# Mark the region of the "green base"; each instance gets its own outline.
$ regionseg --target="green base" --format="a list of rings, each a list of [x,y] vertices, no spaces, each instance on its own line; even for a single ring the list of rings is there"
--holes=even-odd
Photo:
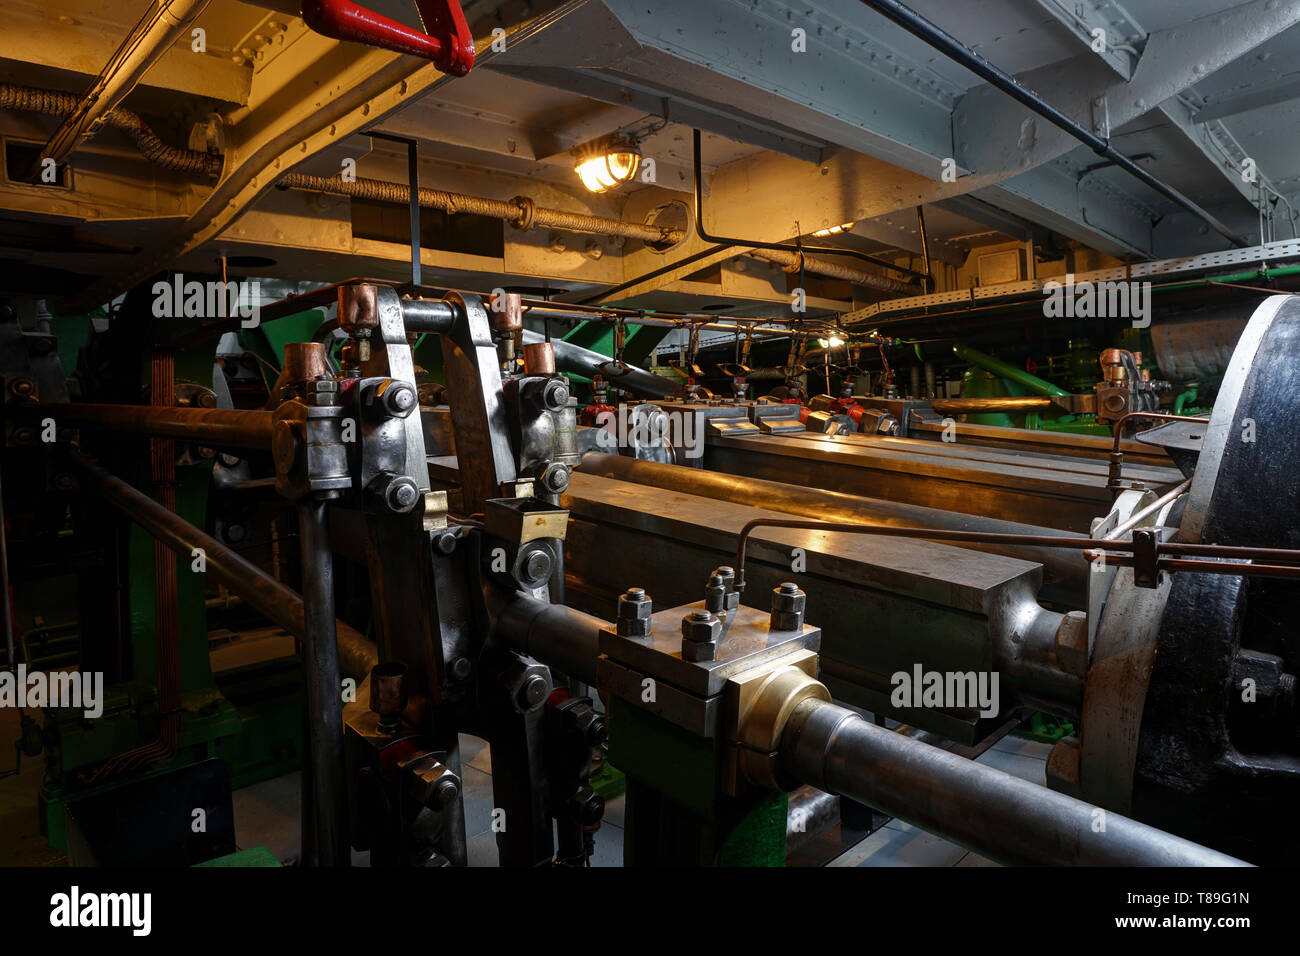
[[[1054,744],[1064,737],[1075,735],[1076,730],[1072,722],[1040,713],[1033,713],[1027,725],[1023,725],[1012,732],[1015,736],[1040,742]]]
[[[198,868],[236,868],[259,867],[278,867],[282,866],[269,849],[263,846],[256,846],[194,865]]]
[[[627,775],[627,802],[624,841],[624,863],[628,866],[785,866],[788,795],[782,792],[753,791],[734,798],[723,792],[723,749],[717,741],[699,737],[616,697],[610,700],[610,758]]]

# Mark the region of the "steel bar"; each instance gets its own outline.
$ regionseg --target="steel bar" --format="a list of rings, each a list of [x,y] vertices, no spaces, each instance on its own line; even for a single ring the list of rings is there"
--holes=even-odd
[[[1064,531],[922,506],[692,468],[593,452],[585,455],[577,471],[635,483],[807,517],[906,527],[936,527],[951,530],[982,531],[1068,538],[1069,534]],[[1075,592],[1086,583],[1088,567],[1068,552],[1031,545],[1010,545],[970,542],[969,547],[1039,562],[1047,569],[1048,577],[1060,580],[1064,588],[1073,588]]]
[[[930,21],[897,0],[860,0],[866,5],[1002,91],[1084,144],[1096,153],[1200,219],[1238,248],[1247,244],[1223,222],[1177,190],[1162,181],[1110,145],[1109,141],[1081,125],[1056,107]]]
[[[21,412],[38,419],[51,418],[60,426],[71,428],[106,428],[118,433],[194,441],[206,445],[248,448],[270,448],[272,433],[272,413],[268,411],[78,403],[36,403],[22,407]]]
[[[1015,865],[1242,866],[1242,861],[1130,819],[877,726],[852,711],[824,701],[808,701],[798,705],[787,722],[780,746],[781,764],[794,779],[830,793],[852,798],[1002,863]]]
[[[301,639],[306,632],[303,598],[268,575],[234,551],[128,484],[75,452],[71,457],[84,488],[94,492],[173,551],[188,559],[196,548],[202,550],[207,573],[273,622]],[[378,661],[375,645],[361,633],[342,622],[337,623],[340,662],[344,673],[358,680],[362,679]]]
[[[335,629],[333,560],[328,531],[328,502],[309,498],[298,504],[305,622],[303,645],[306,692],[303,699],[304,728],[302,827],[304,864],[326,868],[350,865],[346,808],[341,683]]]

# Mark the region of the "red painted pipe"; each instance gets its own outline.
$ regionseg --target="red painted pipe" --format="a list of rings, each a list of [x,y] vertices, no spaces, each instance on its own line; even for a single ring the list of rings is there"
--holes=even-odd
[[[442,72],[463,77],[473,66],[475,54],[473,39],[458,0],[417,0],[417,8],[427,33],[422,33],[348,0],[302,0],[301,17],[313,31],[335,39],[357,42],[383,49],[430,59]]]

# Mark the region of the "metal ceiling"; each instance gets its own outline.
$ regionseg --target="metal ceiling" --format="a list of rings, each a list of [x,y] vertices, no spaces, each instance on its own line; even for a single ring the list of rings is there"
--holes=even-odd
[[[310,35],[285,2],[254,4],[214,0],[201,19],[209,45],[201,58],[178,46],[163,57],[127,101],[176,142],[210,112],[222,115],[231,152],[221,183],[170,183],[105,133],[77,159],[88,194],[40,204],[15,184],[0,184],[6,218],[75,223],[81,234],[137,246],[136,253],[80,255],[76,269],[94,280],[85,295],[103,299],[172,257],[196,266],[222,254],[281,245],[277,275],[310,267],[313,251],[330,272],[401,271],[401,245],[351,242],[346,202],[267,191],[289,167],[328,175],[344,156],[359,158],[363,174],[402,181],[403,157],[359,134],[376,129],[418,140],[425,184],[503,198],[536,192],[561,209],[638,219],[691,192],[690,129],[702,128],[711,230],[773,242],[854,221],[837,241],[865,250],[919,254],[914,207],[925,203],[935,259],[956,267],[975,246],[1060,236],[1110,255],[1153,258],[1213,251],[1227,244],[1160,196],[1027,115],[1010,99],[854,0],[694,0],[650,5],[632,0],[465,4],[481,44],[479,64],[467,78],[443,79],[388,57]],[[1252,158],[1262,181],[1294,204],[1300,191],[1300,0],[1127,0],[913,0],[913,8],[1086,123],[1101,124],[1119,149],[1256,242],[1256,186],[1240,179],[1240,160]],[[0,80],[80,92],[138,17],[138,3],[18,0],[0,45]],[[451,278],[497,282],[527,274],[576,292],[598,290],[700,250],[692,241],[666,253],[608,244],[599,260],[573,240],[557,253],[555,237],[507,230],[507,254],[496,262],[439,254],[427,266]],[[603,197],[586,194],[573,178],[570,148],[591,138],[657,117],[666,122],[641,147],[656,163],[656,179]],[[0,136],[36,138],[50,123],[28,114],[1,112]],[[372,0],[370,6],[415,25],[413,5]],[[25,262],[67,268],[67,255],[25,250]],[[1101,56],[1088,49],[1089,30],[1104,27],[1111,45]],[[511,33],[504,52],[487,47],[496,24]],[[1278,203],[1277,238],[1290,237],[1289,209]],[[767,292],[740,302],[780,301],[779,281]],[[941,178],[944,159],[956,161],[957,182]],[[679,275],[644,293],[671,291]]]

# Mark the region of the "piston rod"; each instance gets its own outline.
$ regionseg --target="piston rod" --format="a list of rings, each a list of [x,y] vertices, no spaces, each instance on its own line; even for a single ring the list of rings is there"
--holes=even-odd
[[[780,747],[782,765],[794,779],[825,791],[854,799],[1008,865],[1167,866],[1244,866],[1245,862],[1160,830],[872,724],[854,712],[825,701],[811,700],[798,704],[785,726]]]

